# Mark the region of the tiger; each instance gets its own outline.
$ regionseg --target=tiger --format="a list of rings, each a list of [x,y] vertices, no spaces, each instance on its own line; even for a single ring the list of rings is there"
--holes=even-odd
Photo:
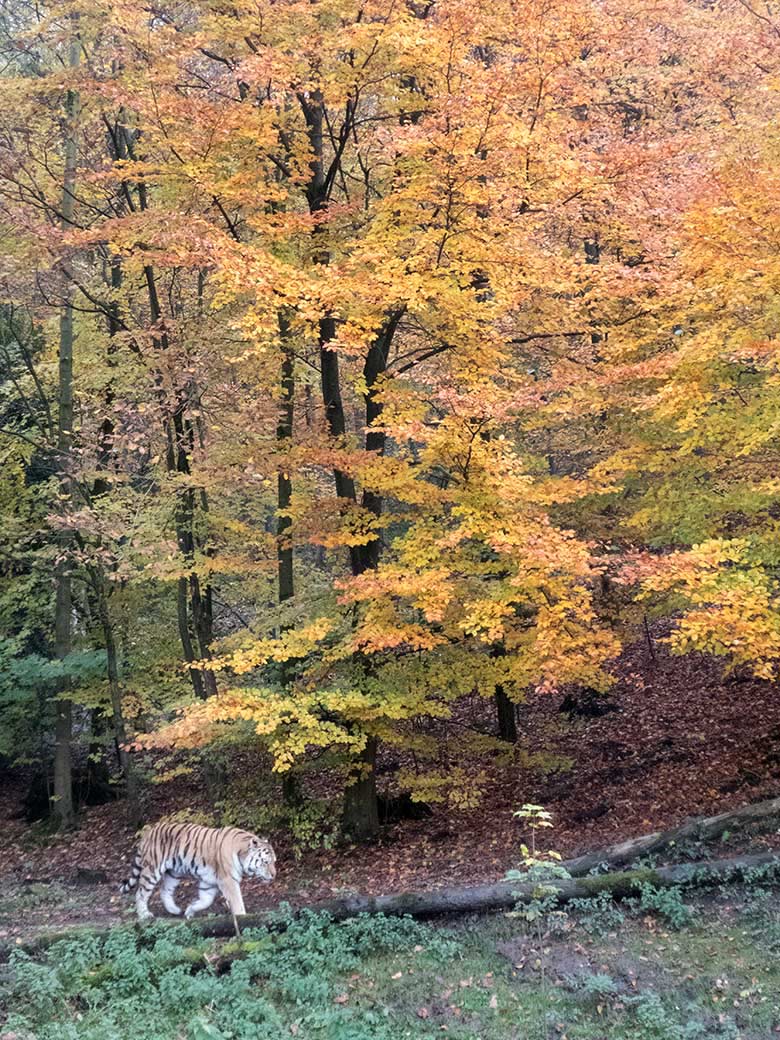
[[[247,831],[233,827],[215,828],[191,824],[160,821],[143,831],[135,851],[131,875],[121,883],[120,891],[126,894],[135,889],[136,910],[140,921],[148,921],[154,917],[147,904],[158,883],[162,880],[161,899],[163,906],[170,914],[179,915],[183,912],[174,899],[175,889],[185,877],[195,878],[199,883],[197,898],[184,909],[184,917],[189,920],[197,913],[210,907],[219,892],[235,917],[246,913],[240,886],[242,877],[257,877],[269,884],[276,877],[276,855],[270,842]]]

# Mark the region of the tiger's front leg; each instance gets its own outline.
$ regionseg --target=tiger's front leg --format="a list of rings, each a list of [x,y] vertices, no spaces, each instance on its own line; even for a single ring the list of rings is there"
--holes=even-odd
[[[197,898],[185,909],[184,915],[187,920],[191,919],[196,913],[211,906],[219,890],[217,885],[201,882],[199,886]]]
[[[222,895],[226,902],[231,913],[235,916],[241,916],[246,914],[245,908],[239,883],[233,877],[221,880],[220,887]]]

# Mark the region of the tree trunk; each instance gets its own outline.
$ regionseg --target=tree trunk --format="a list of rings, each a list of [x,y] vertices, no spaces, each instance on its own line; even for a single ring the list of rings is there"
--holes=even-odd
[[[376,396],[377,382],[387,369],[389,353],[396,330],[405,311],[405,307],[401,307],[389,313],[367,354],[363,370],[366,393],[364,398],[366,434],[365,450],[381,456],[385,452],[386,438],[385,431],[375,428],[384,408]],[[378,536],[363,548],[362,560],[363,570],[377,567],[382,546],[381,538]],[[361,506],[379,518],[382,511],[382,497],[370,490],[363,490]]]
[[[731,832],[742,831],[757,833],[770,828],[775,828],[780,820],[780,798],[774,798],[709,817],[692,818],[676,828],[641,836],[612,846],[571,859],[563,864],[572,874],[583,874],[604,864],[614,867],[630,863],[640,857],[675,848],[686,842],[699,842],[719,838],[727,831]]]
[[[177,613],[178,629],[185,661],[191,665],[196,659],[205,660],[211,657],[210,647],[212,636],[212,598],[210,584],[202,592],[198,575],[193,570],[188,579],[180,579],[177,586]],[[186,395],[179,389],[175,406],[166,423],[167,451],[166,461],[168,472],[190,475],[189,453],[194,445],[193,427],[186,419]],[[177,541],[185,560],[193,564],[195,540],[193,529],[195,498],[193,490],[189,488],[185,491],[177,508],[175,521]],[[151,320],[155,328],[153,343],[158,351],[165,352],[169,346],[168,332],[165,330],[154,268],[148,264],[143,267]],[[190,667],[188,671],[196,697],[203,699],[217,692],[216,679],[212,670]],[[132,135],[122,126],[116,135],[117,157],[121,157],[123,153],[135,161],[136,155]],[[141,179],[137,184],[137,208],[144,212],[149,206],[147,187]],[[189,619],[190,611],[199,652],[196,656],[193,645]],[[124,196],[132,211],[136,208],[128,186]],[[207,513],[207,494],[202,490],[201,500]]]
[[[277,525],[276,530],[277,544],[278,600],[280,604],[294,596],[293,548],[287,534],[292,523],[291,518],[285,515],[290,506],[292,494],[292,485],[287,460],[282,459],[277,480]],[[291,441],[293,433],[294,403],[294,355],[288,339],[288,328],[284,317],[280,313],[279,322],[282,349],[280,378],[281,388],[281,405],[276,434],[278,448],[282,454]]]
[[[502,684],[496,684],[494,694],[499,738],[512,744],[518,740],[515,704],[507,695]],[[494,659],[503,658],[507,652],[502,644],[496,644],[491,650],[490,656]]]
[[[188,604],[188,583],[186,577],[179,577],[177,584],[177,620],[180,640],[185,661],[190,665],[189,673],[195,694],[199,699],[205,699],[206,694],[200,670],[192,665],[196,659],[189,627]]]
[[[365,749],[357,758],[354,778],[345,790],[342,823],[344,833],[347,838],[359,842],[369,840],[379,832],[379,816],[377,799],[375,766],[378,741],[373,737],[368,737]]]
[[[107,672],[111,705],[115,747],[118,763],[124,782],[128,819],[131,826],[137,828],[141,821],[140,794],[138,780],[132,759],[126,748],[127,734],[123,711],[122,694],[119,675],[118,653],[107,593],[102,584],[98,591],[98,607],[107,659]]]
[[[495,690],[495,699],[499,738],[510,743],[516,743],[518,738],[515,707],[515,703],[510,699],[501,685],[496,685]]]
[[[292,484],[289,472],[289,463],[284,455],[293,435],[295,381],[294,376],[294,354],[288,339],[289,327],[284,315],[279,313],[279,327],[281,339],[281,355],[280,378],[281,404],[276,433],[277,445],[282,456],[277,479],[277,523],[276,527],[277,549],[278,601],[280,605],[294,596],[294,565],[293,546],[287,534],[293,521],[286,513],[290,506],[292,494]],[[304,798],[299,776],[289,769],[282,777],[282,795],[285,805],[293,810],[303,805]],[[281,666],[281,681],[286,686],[290,681],[292,661],[284,661]]]
[[[72,502],[73,488],[70,472],[73,418],[73,352],[74,336],[73,287],[66,269],[63,304],[60,316],[59,341],[58,429],[57,443],[60,492],[64,502]],[[63,679],[56,703],[53,815],[60,829],[70,829],[75,822],[72,792],[72,704],[67,695],[68,681]],[[55,652],[58,660],[65,660],[72,651],[72,607],[71,564],[66,555],[71,538],[63,533],[60,537],[60,557],[55,569]],[[76,122],[79,108],[78,93],[69,89],[66,98],[66,124],[65,155],[61,209],[63,228],[69,228],[73,221],[77,160]],[[68,65],[72,70],[78,66],[80,59],[80,42],[74,22],[68,55]]]
[[[358,761],[359,779],[346,789],[343,825],[344,833],[360,841],[374,836],[380,829],[374,765],[378,740],[371,734],[366,752]],[[339,151],[326,171],[323,151],[325,114],[322,96],[317,91],[299,98],[306,122],[312,157],[310,164],[311,175],[306,191],[310,213],[320,213],[326,209],[340,159]],[[374,387],[379,376],[386,370],[389,351],[396,328],[406,308],[402,307],[389,313],[367,355],[364,365],[366,428],[366,450],[383,453],[386,435],[372,426],[381,413],[381,405],[374,395]],[[333,440],[345,438],[346,426],[341,388],[338,352],[331,347],[336,338],[336,320],[330,315],[326,315],[319,321],[319,353],[322,395],[328,430]],[[349,546],[350,570],[356,576],[377,566],[382,542],[378,536],[367,545]],[[358,506],[354,478],[335,467],[333,472],[336,494],[347,510]],[[382,498],[367,490],[362,497],[361,506],[379,517],[382,507]],[[346,141],[350,121],[354,119],[355,108],[348,102],[341,134]],[[315,262],[328,265],[330,257],[325,243],[315,254]],[[322,235],[324,226],[319,223],[313,234]],[[364,769],[370,760],[370,771]]]

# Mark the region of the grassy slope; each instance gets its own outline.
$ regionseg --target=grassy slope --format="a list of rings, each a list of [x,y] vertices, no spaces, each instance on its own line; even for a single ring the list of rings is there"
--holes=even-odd
[[[42,961],[19,960],[0,980],[0,1007],[9,1015],[0,1036],[11,1033],[15,1040],[110,1040],[131,1035],[136,1040],[268,1040],[286,1036],[335,1040],[389,1040],[402,1037],[451,1037],[488,1040],[551,1038],[577,1040],[693,1040],[698,1037],[767,1040],[780,1032],[780,896],[759,890],[744,892],[725,891],[697,908],[689,925],[671,931],[657,915],[641,910],[621,922],[612,908],[597,915],[607,934],[598,934],[572,915],[559,921],[563,929],[536,942],[521,919],[504,916],[472,919],[447,928],[369,917],[334,926],[314,915],[282,932],[255,932],[235,960],[235,946],[203,941],[193,945],[185,927],[147,929],[141,942],[133,929],[115,929],[107,940],[55,946]]]

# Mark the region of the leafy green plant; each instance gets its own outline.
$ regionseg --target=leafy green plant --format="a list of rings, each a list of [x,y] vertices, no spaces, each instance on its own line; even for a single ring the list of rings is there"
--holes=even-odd
[[[645,882],[640,885],[640,894],[639,898],[630,902],[641,912],[650,912],[658,914],[672,928],[679,929],[688,925],[692,917],[692,910],[683,902],[681,888],[677,886],[666,888],[657,888],[651,884]]]
[[[616,996],[618,992],[618,987],[612,977],[604,973],[594,973],[584,975],[577,979],[577,988],[583,997],[600,1001]]]
[[[615,902],[610,892],[603,891],[592,897],[574,899],[569,902],[569,910],[576,913],[578,922],[589,933],[597,935],[605,935],[618,929],[625,922],[625,915]]]
[[[560,863],[560,854],[553,850],[540,851],[537,844],[536,830],[552,828],[552,815],[542,807],[532,804],[525,804],[513,813],[514,817],[524,821],[530,830],[531,846],[521,844],[522,869],[507,871],[505,879],[533,886],[530,900],[519,901],[509,915],[524,920],[541,951],[546,932],[563,928],[567,919],[567,913],[558,910],[558,890],[555,881],[570,879],[570,874]],[[543,959],[540,959],[542,987],[546,989],[546,978]]]

